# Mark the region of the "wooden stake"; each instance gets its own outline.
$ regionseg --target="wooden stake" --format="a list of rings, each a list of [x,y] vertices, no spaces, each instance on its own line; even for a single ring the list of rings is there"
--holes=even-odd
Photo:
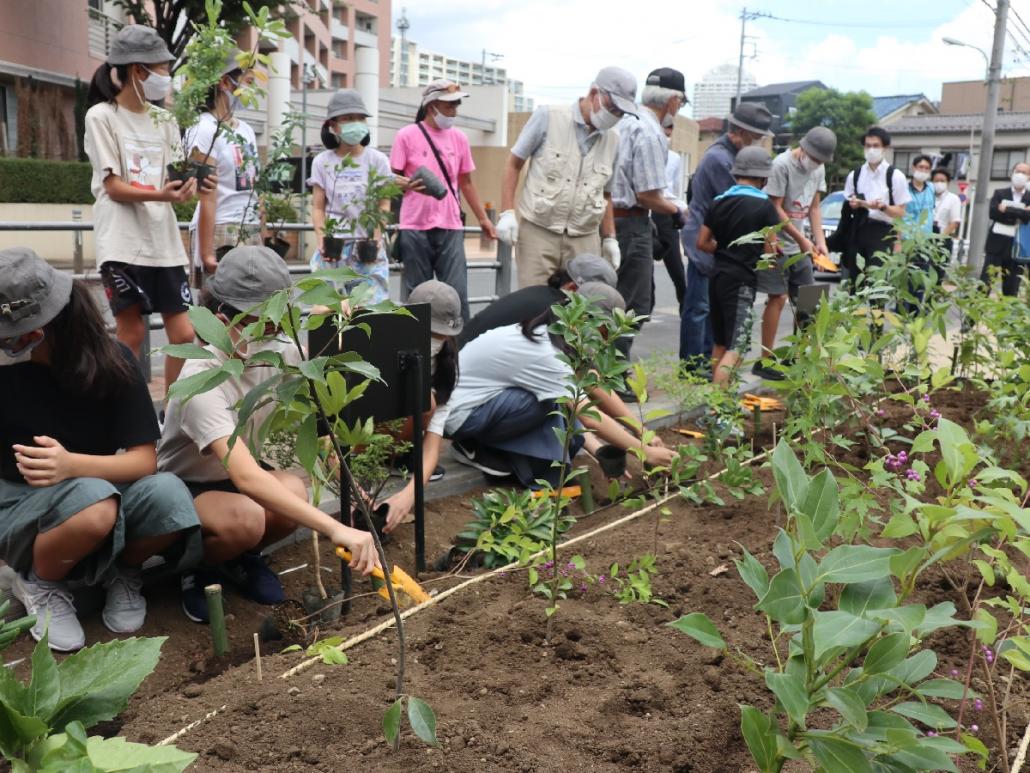
[[[257,679],[258,683],[262,681],[262,666],[259,635],[256,631],[253,636],[254,647]]]
[[[222,589],[220,584],[213,584],[205,587],[205,591],[209,615],[214,652],[217,657],[223,657],[228,651],[228,640],[222,601]]]
[[[1012,773],[1020,773],[1027,756],[1028,747],[1030,747],[1030,724],[1028,724],[1018,748],[1016,756],[1013,763]],[[1005,753],[1003,749],[1003,754]]]

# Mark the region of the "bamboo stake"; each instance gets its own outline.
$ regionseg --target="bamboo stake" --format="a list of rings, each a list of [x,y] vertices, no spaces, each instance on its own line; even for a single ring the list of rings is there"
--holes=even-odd
[[[158,746],[164,746],[172,744],[191,730],[203,723],[213,718],[228,708],[227,704],[209,712],[199,719],[187,725],[156,744]]]
[[[253,635],[257,680],[258,682],[262,682],[263,678],[262,671],[262,665],[259,634],[256,631]]]
[[[1030,745],[1030,724],[1028,724],[1018,748],[1016,756],[1013,765],[1011,773],[1020,773],[1027,756],[1028,748]],[[1004,747],[1004,740],[1002,744]]]
[[[228,652],[228,640],[222,602],[222,589],[220,584],[213,584],[205,587],[205,591],[209,615],[214,652],[217,657],[223,657]]]

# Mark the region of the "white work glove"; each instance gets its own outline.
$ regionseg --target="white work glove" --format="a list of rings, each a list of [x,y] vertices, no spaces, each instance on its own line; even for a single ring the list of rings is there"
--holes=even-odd
[[[621,251],[617,239],[613,237],[607,237],[602,239],[602,257],[610,262],[613,268],[617,271],[621,263]]]
[[[518,225],[514,210],[506,210],[500,214],[498,221],[496,225],[497,238],[509,245],[514,245],[518,240]]]

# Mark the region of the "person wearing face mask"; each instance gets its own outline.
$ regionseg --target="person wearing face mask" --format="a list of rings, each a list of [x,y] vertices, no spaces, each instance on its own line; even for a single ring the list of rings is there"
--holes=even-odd
[[[651,212],[651,219],[654,224],[653,239],[653,256],[655,261],[662,261],[673,285],[680,313],[682,313],[683,300],[686,290],[685,271],[678,230],[673,215],[656,212]],[[667,151],[667,158],[665,170],[667,186],[663,194],[685,213],[687,205],[683,198],[683,181],[682,158],[678,152],[673,151],[670,145]],[[674,128],[675,116],[671,114],[662,119],[662,130],[670,144]],[[651,300],[652,311],[655,304],[655,283],[652,277]]]
[[[190,230],[194,269],[200,269],[200,277],[214,273],[217,267],[217,252],[239,244],[260,244],[262,225],[257,197],[253,190],[258,171],[257,143],[254,129],[236,115],[242,105],[237,90],[252,83],[255,78],[254,71],[241,69],[239,63],[240,51],[235,49],[227,59],[220,79],[209,91],[203,112],[195,125],[188,130],[183,143],[190,157],[214,167],[218,181],[215,196],[201,196],[191,221]]]
[[[78,650],[86,642],[68,583],[72,580],[107,588],[102,620],[114,634],[131,634],[143,626],[147,603],[142,595],[141,564],[159,552],[172,567],[189,567],[200,558],[200,525],[187,488],[173,475],[156,474],[155,445],[161,434],[147,385],[133,354],[107,334],[105,320],[87,285],[52,267],[27,246],[0,250],[0,349],[14,362],[0,362],[0,417],[0,558],[18,573],[11,590],[37,620],[30,633],[38,641],[46,630],[50,648],[60,651]]]
[[[705,151],[691,180],[691,192],[686,224],[681,231],[682,244],[688,260],[686,276],[687,285],[681,318],[680,350],[679,355],[684,368],[702,373],[708,372],[711,360],[713,340],[712,329],[709,319],[709,300],[708,279],[715,269],[714,256],[700,249],[697,238],[708,210],[715,198],[735,184],[731,170],[735,158],[740,149],[759,143],[766,137],[771,137],[772,114],[760,103],[740,102],[728,118],[728,130]]]
[[[905,223],[925,233],[933,233],[934,213],[936,201],[933,187],[930,183],[932,161],[929,156],[920,154],[914,158],[912,165],[912,174],[909,186],[910,199],[905,208]]]
[[[469,320],[466,264],[461,196],[467,201],[485,235],[492,240],[497,238],[495,227],[486,214],[470,174],[475,169],[467,136],[454,126],[461,100],[470,96],[451,80],[437,79],[425,86],[414,124],[401,128],[395,136],[390,155],[390,165],[396,174],[408,179],[422,166],[443,180],[447,189],[446,195],[439,200],[423,193],[418,182],[408,184],[402,201],[398,237],[400,258],[403,264],[402,298],[406,298],[415,287],[427,280],[436,278],[454,287],[461,299],[462,319]]]
[[[356,243],[358,239],[375,238],[382,246],[381,234],[367,234],[356,220],[364,206],[369,177],[373,172],[381,178],[393,178],[388,156],[370,146],[370,133],[366,118],[371,117],[359,93],[351,88],[336,91],[330,100],[322,133],[323,142],[327,148],[312,160],[310,176],[307,181],[312,190],[312,222],[319,247],[311,261],[312,269],[346,267],[365,277],[364,281],[372,290],[368,303],[378,303],[389,298],[389,263],[385,249],[381,246],[374,262],[364,263],[357,258]],[[328,236],[345,238],[341,259],[336,261],[323,258],[322,241]],[[335,233],[326,233],[324,225],[327,214],[343,224]],[[390,210],[390,199],[382,199],[379,204],[381,209]]]
[[[825,164],[832,161],[837,142],[834,131],[818,125],[809,130],[801,140],[798,147],[780,153],[773,161],[770,175],[764,189],[784,224],[779,240],[780,254],[775,267],[759,271],[757,277],[757,291],[768,295],[762,319],[761,334],[763,354],[767,360],[771,360],[779,322],[787,297],[796,298],[800,287],[815,283],[811,255],[814,250],[824,255],[828,254],[821,218],[820,195],[826,191]],[[782,373],[760,361],[751,368],[754,374],[769,380],[782,380]],[[804,220],[808,218],[813,239],[804,236]],[[787,268],[786,263],[792,259],[793,263]],[[803,257],[794,259],[801,252]]]
[[[121,28],[112,40],[107,61],[96,70],[88,91],[84,146],[93,168],[91,188],[95,201],[93,210],[97,263],[117,328],[117,337],[139,356],[145,333],[144,314],[160,313],[170,344],[191,343],[194,331],[185,312],[192,299],[186,269],[188,259],[179,234],[173,204],[185,202],[197,193],[197,180],[171,181],[166,178],[166,165],[182,157],[179,128],[169,113],[149,103],[170,95],[169,64],[174,58],[153,28],[132,24]],[[165,357],[165,388],[174,382],[182,366],[182,359]],[[214,191],[215,179],[205,181],[205,191]]]
[[[951,174],[946,168],[936,168],[932,174],[932,184],[934,189],[935,197],[934,230],[946,238],[941,247],[942,254],[938,260],[942,268],[950,262],[953,248],[953,237],[958,231],[961,224],[962,202],[958,195],[950,191]]]
[[[1023,269],[1013,258],[1013,240],[1017,226],[1030,221],[1030,191],[1027,184],[1030,179],[1030,164],[1021,161],[1014,166],[1010,177],[1011,186],[995,190],[990,200],[989,211],[991,222],[985,246],[985,258],[981,279],[989,288],[993,280],[993,274],[999,270],[1002,274],[1002,293],[1006,296],[1017,296]]]
[[[611,186],[619,148],[619,133],[615,127],[623,115],[637,116],[636,81],[632,73],[617,67],[606,67],[599,71],[586,96],[567,106],[540,106],[535,110],[513,146],[505,167],[497,232],[500,239],[515,246],[520,288],[539,286],[577,254],[587,253],[604,256],[617,269],[621,261],[611,206]],[[528,161],[529,169],[514,210],[519,174]]]
[[[877,253],[893,251],[895,243],[894,220],[904,216],[911,197],[905,174],[886,161],[885,154],[891,143],[890,134],[880,126],[873,126],[866,131],[863,137],[865,163],[849,173],[845,181],[844,194],[851,209],[864,213],[864,217],[856,221],[854,237],[851,247],[842,253],[842,263],[848,272],[849,284],[853,289],[864,270],[881,263]],[[856,258],[860,254],[864,260],[864,268],[859,268]]]
[[[260,551],[304,525],[352,552],[351,566],[367,575],[378,562],[370,533],[347,527],[309,503],[306,486],[297,475],[264,467],[244,442],[228,443],[237,429],[237,406],[254,387],[276,374],[272,367],[248,363],[239,375],[186,401],[171,399],[157,456],[159,469],[179,476],[191,492],[203,535],[203,565],[182,578],[182,607],[187,617],[195,622],[208,622],[204,586],[229,578],[247,598],[262,604],[276,604],[285,598],[279,578],[266,564]],[[226,324],[292,284],[287,265],[273,250],[263,246],[239,246],[227,252],[202,292],[200,303]],[[189,359],[182,377],[199,375],[226,359],[226,355],[214,347],[207,347],[215,359]],[[261,343],[260,351],[277,350],[289,364],[299,364],[301,357],[286,338]],[[228,330],[236,350],[231,357],[247,361],[249,347],[244,337],[247,317]],[[269,417],[272,407],[258,408],[241,436],[246,436]]]
[[[678,203],[666,197],[667,178],[665,172],[669,145],[660,123],[668,116],[674,116],[687,102],[683,73],[671,68],[659,68],[648,74],[642,94],[638,118],[624,118],[619,125],[619,154],[616,166],[611,197],[617,237],[622,258],[618,273],[618,289],[628,308],[641,316],[650,313],[654,264],[650,215],[655,212],[672,216],[676,227],[683,226],[685,213]],[[619,338],[615,345],[628,358],[634,337]]]

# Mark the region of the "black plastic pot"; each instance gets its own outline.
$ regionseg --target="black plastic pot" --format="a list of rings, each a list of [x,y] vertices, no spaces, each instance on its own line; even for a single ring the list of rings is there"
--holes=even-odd
[[[330,624],[339,620],[345,596],[343,590],[325,599],[314,589],[310,588],[305,590],[302,596],[304,607],[309,615],[317,614],[319,624]]]
[[[177,181],[185,183],[194,176],[194,171],[191,165],[180,167],[174,164],[167,164],[166,169],[169,181]]]
[[[626,471],[626,451],[611,445],[605,445],[598,449],[595,456],[605,476],[611,479],[620,477],[624,475]]]
[[[337,261],[341,259],[344,242],[342,238],[327,236],[323,238],[322,251],[322,257],[329,260]]]
[[[213,173],[214,169],[212,166],[204,164],[192,163],[193,176],[197,179],[198,187],[199,187],[209,175]]]
[[[215,250],[216,260],[220,262],[228,252],[235,248],[233,245],[223,245]]]
[[[365,264],[375,263],[378,257],[379,251],[379,245],[378,241],[372,240],[363,240],[356,243],[356,254],[359,262]]]
[[[440,178],[424,166],[419,166],[411,176],[411,180],[417,180],[423,182],[423,189],[421,193],[431,196],[438,200],[444,199],[448,194],[448,188]]]
[[[280,257],[285,258],[290,248],[290,243],[286,240],[276,236],[267,238],[264,241],[265,246],[276,252]]]

